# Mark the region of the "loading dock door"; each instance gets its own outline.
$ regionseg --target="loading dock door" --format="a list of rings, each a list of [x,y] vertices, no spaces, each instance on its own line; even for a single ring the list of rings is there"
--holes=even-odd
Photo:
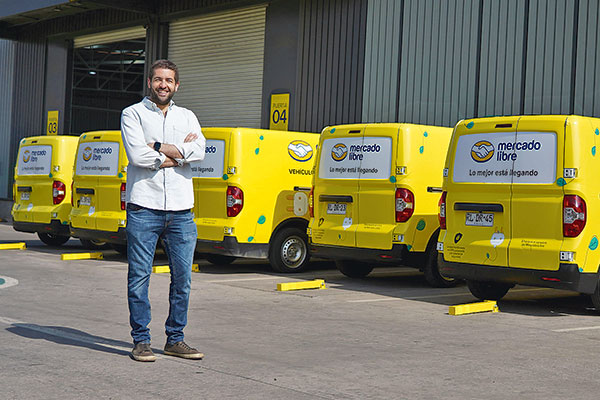
[[[179,69],[181,86],[174,99],[177,104],[190,109],[195,112],[203,126],[239,126],[260,128],[262,96],[266,5],[205,15],[199,17],[178,20],[171,23],[169,33],[169,59],[176,63]]]

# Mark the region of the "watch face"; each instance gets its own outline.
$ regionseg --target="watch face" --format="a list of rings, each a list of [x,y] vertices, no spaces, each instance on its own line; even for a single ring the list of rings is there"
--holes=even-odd
[[[155,142],[154,145],[154,150],[158,152],[160,150],[161,144],[160,142]]]

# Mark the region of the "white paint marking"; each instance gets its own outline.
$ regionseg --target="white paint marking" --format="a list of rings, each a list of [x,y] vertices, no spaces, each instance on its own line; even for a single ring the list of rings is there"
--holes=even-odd
[[[564,329],[551,330],[554,332],[570,332],[577,331],[592,330],[596,330],[600,329],[600,326],[591,326],[589,327],[568,328]]]
[[[455,293],[435,295],[423,296],[418,296],[395,298],[380,298],[374,299],[352,300],[347,300],[347,302],[352,303],[359,303],[380,302],[387,301],[410,300],[415,300],[435,298],[441,298],[459,296],[463,296],[467,295],[472,296],[468,291],[464,293]],[[508,293],[521,292],[536,291],[547,290],[551,290],[546,288],[534,288],[530,289],[513,289]]]
[[[18,285],[18,280],[13,278],[2,276],[0,276],[0,280],[1,278],[0,282],[2,282],[1,280],[4,280],[4,283],[0,284],[0,289],[4,289],[9,287]]]

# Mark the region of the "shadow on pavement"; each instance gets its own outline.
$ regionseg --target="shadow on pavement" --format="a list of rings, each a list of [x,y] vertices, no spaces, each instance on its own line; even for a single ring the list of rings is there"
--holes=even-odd
[[[130,351],[124,349],[133,347],[131,343],[102,337],[89,334],[83,331],[71,328],[58,326],[42,326],[35,324],[16,323],[5,329],[8,331],[19,336],[31,339],[41,339],[60,344],[81,347],[97,351],[126,356],[129,356]]]

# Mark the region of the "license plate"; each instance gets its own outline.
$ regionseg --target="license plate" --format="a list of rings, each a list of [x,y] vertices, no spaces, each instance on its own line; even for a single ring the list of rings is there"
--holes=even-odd
[[[82,206],[90,206],[91,204],[91,197],[89,196],[81,196],[79,204]]]
[[[30,200],[30,193],[28,192],[22,192],[20,196],[20,199],[23,200]]]
[[[466,226],[477,226],[492,227],[494,223],[494,213],[486,213],[466,212]]]
[[[348,205],[341,203],[328,203],[327,208],[327,214],[344,215],[346,214],[346,206]]]

